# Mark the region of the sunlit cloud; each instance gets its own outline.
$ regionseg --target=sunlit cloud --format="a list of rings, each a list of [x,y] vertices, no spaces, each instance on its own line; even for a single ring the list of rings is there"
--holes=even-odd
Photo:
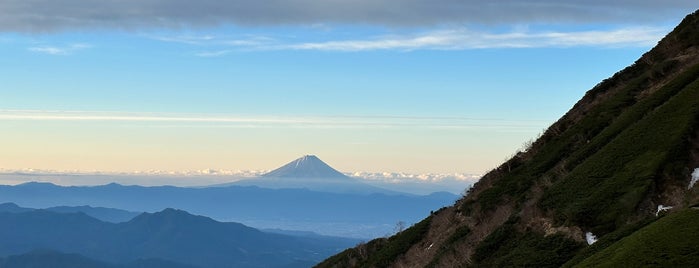
[[[220,123],[280,123],[311,123],[312,121],[301,119],[294,119],[288,118],[282,119],[258,117],[254,118],[213,116],[207,117],[192,116],[157,114],[119,113],[91,112],[55,111],[0,111],[0,120],[30,120],[53,121],[114,121],[137,122],[187,122]]]
[[[268,170],[231,170],[219,169],[185,170],[178,171],[172,170],[149,170],[124,172],[68,170],[14,169],[0,169],[0,185],[16,185],[32,181],[49,183],[66,186],[86,186],[103,185],[111,183],[126,185],[156,186],[167,185],[189,187],[200,187],[225,185],[243,179],[254,179],[270,171]],[[368,184],[376,186],[414,194],[425,195],[437,192],[450,192],[454,194],[462,194],[464,190],[477,181],[480,176],[465,174],[446,174],[432,173],[426,174],[394,173],[350,172],[345,174]]]
[[[392,183],[419,182],[428,182],[451,181],[460,181],[475,182],[482,176],[477,174],[461,173],[418,173],[420,174],[412,173],[384,172],[349,172],[344,175],[369,180],[374,180]]]
[[[182,176],[186,177],[191,176],[227,176],[243,178],[256,177],[269,172],[271,170],[239,170],[217,169],[183,170],[158,170],[154,169],[148,170],[121,171],[117,172],[111,171],[87,170],[62,170],[40,169],[29,168],[19,169],[12,169],[0,168],[0,174],[34,175],[116,175],[114,176],[125,175],[160,176]]]
[[[149,123],[148,127],[189,128],[318,128],[338,129],[343,128],[404,128],[463,129],[505,129],[525,130],[540,129],[550,122],[546,120],[514,120],[490,118],[444,117],[396,116],[300,116],[244,116],[185,114],[154,114],[69,111],[54,111],[0,110],[0,120],[27,121],[68,121],[94,123],[104,122]]]
[[[32,175],[60,174],[69,175],[135,175],[158,176],[223,176],[246,177],[253,177],[262,176],[272,170],[240,170],[218,169],[180,170],[146,170],[124,171],[115,172],[109,171],[87,170],[61,170],[39,169],[28,168],[20,169],[8,169],[0,168],[0,174],[23,174]],[[474,181],[479,179],[481,175],[465,173],[417,173],[395,172],[376,172],[357,171],[353,172],[344,172],[347,176],[369,180],[382,180],[396,182],[416,181],[431,182],[445,180]]]

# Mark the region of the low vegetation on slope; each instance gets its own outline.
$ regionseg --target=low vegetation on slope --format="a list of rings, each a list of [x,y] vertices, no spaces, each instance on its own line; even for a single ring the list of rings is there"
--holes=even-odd
[[[613,231],[628,222],[628,218],[634,216],[639,205],[649,192],[656,179],[665,173],[672,174],[676,178],[688,178],[683,175],[687,165],[687,151],[689,138],[696,125],[699,96],[699,64],[690,69],[654,94],[626,110],[614,120],[610,126],[594,137],[590,141],[581,151],[595,152],[573,168],[570,174],[553,184],[548,190],[541,201],[542,208],[555,212],[556,218],[560,223],[571,223],[592,229],[594,233],[603,234]],[[609,132],[615,132],[613,138],[607,138]],[[610,140],[603,146],[600,140]],[[571,158],[575,160],[576,153]]]
[[[431,218],[429,217],[405,230],[404,230],[389,238],[382,238],[373,240],[365,244],[361,244],[354,248],[350,248],[339,254],[332,257],[317,265],[316,267],[334,267],[338,266],[345,267],[387,267],[394,259],[403,254],[414,244],[421,240],[429,228]]]
[[[578,250],[583,247],[582,243],[574,241],[563,236],[557,234],[546,236],[533,232],[520,232],[516,230],[515,221],[509,221],[496,230],[478,245],[473,256],[473,263],[475,266],[490,267],[524,267],[528,266],[537,267],[559,267],[575,255]]]
[[[689,267],[696,266],[699,262],[699,252],[697,245],[699,238],[699,210],[693,209],[685,209],[676,213],[672,213],[641,229],[615,243],[598,253],[586,259],[574,267],[646,267],[650,266],[657,267]]]

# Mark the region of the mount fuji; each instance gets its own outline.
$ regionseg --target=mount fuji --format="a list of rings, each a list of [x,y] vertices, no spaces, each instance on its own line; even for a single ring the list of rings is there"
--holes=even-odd
[[[349,177],[336,170],[324,162],[314,155],[305,155],[283,166],[263,175],[262,177],[271,177],[294,178],[316,178],[339,179],[343,180],[345,179],[349,179]]]
[[[256,186],[261,188],[282,189],[306,189],[314,191],[337,193],[368,194],[379,193],[393,195],[409,195],[409,194],[390,190],[366,184],[358,180],[345,175],[330,166],[314,155],[305,155],[257,178],[242,180],[224,185],[228,186],[232,185],[245,186]]]

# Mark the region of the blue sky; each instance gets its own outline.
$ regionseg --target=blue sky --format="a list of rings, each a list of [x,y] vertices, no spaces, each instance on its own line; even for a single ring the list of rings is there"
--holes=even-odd
[[[636,60],[694,8],[690,2],[621,1],[617,3],[590,1],[504,1],[498,5],[471,1],[447,1],[436,7],[429,1],[335,1],[332,6],[320,1],[279,1],[265,7],[249,1],[88,1],[72,0],[58,3],[46,0],[30,1],[0,1],[10,15],[0,18],[0,56],[2,63],[0,94],[0,164],[3,169],[101,170],[105,171],[219,169],[272,169],[303,154],[315,154],[342,171],[465,173],[482,173],[494,167],[566,112],[593,85]]]

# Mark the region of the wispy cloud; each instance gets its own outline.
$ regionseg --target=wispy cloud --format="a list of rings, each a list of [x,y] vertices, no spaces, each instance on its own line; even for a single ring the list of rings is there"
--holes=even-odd
[[[149,114],[127,113],[111,113],[101,112],[71,111],[0,111],[0,120],[28,120],[51,121],[113,121],[136,122],[182,122],[195,123],[199,122],[206,123],[274,123],[281,124],[285,123],[289,124],[294,123],[310,123],[311,121],[300,119],[269,118],[265,117],[235,117],[213,116],[173,115],[175,114]]]
[[[241,37],[233,37],[210,34],[208,35],[174,35],[170,36],[162,34],[157,35],[146,35],[146,38],[164,42],[182,44],[203,48],[205,49],[193,52],[194,56],[207,58],[216,57],[221,57],[229,54],[235,51],[258,50],[268,50],[280,44],[278,40],[267,36],[248,34]]]
[[[275,39],[265,36],[256,36],[250,35],[244,38],[213,38],[204,42],[200,42],[199,45],[209,47],[223,47],[224,49],[202,51],[194,53],[195,56],[202,57],[219,57],[227,55],[236,50],[240,51],[257,50],[268,50],[276,45],[278,41]]]
[[[556,32],[517,32],[497,33],[477,32],[465,30],[445,30],[405,36],[385,36],[361,40],[351,40],[316,42],[284,45],[279,46],[279,49],[342,51],[393,50],[420,50],[424,49],[437,50],[456,50],[502,48],[524,48],[592,46],[599,47],[646,47],[651,46],[661,39],[670,29],[658,28],[627,28],[604,31]]]
[[[268,36],[257,34],[245,34],[241,36],[234,37],[228,36],[223,36],[214,34],[196,35],[183,35],[179,34],[171,35],[160,34],[156,35],[145,35],[145,37],[154,40],[171,43],[175,43],[202,46],[212,46],[216,45],[220,46],[243,47],[272,45],[278,43],[276,39]]]
[[[215,51],[205,51],[197,52],[193,55],[200,57],[219,57],[224,56],[232,52],[232,50],[217,50]]]
[[[80,50],[91,48],[91,45],[85,44],[72,44],[64,46],[53,46],[45,45],[29,47],[28,50],[33,52],[51,55],[70,55]]]
[[[216,39],[216,37],[209,35],[175,35],[171,36],[161,35],[149,35],[148,38],[160,41],[167,42],[187,44],[193,45],[197,45],[206,44]]]
[[[632,27],[603,30],[587,31],[534,31],[518,29],[502,32],[475,31],[463,28],[455,29],[447,29],[415,33],[383,35],[345,40],[328,40],[309,42],[298,42],[294,39],[274,38],[267,36],[250,36],[238,39],[211,35],[200,37],[156,37],[152,39],[168,42],[174,42],[206,48],[193,54],[200,57],[219,57],[227,55],[234,51],[266,51],[305,50],[351,52],[385,50],[405,51],[424,50],[464,50],[510,48],[586,47],[618,48],[623,47],[651,47],[670,31],[670,27]]]
[[[216,128],[220,127],[231,128],[271,128],[275,127],[296,128],[428,128],[438,129],[461,128],[517,129],[540,130],[550,122],[543,120],[516,120],[458,117],[387,116],[378,115],[374,116],[249,116],[170,114],[122,113],[95,112],[52,111],[0,110],[0,120],[27,121],[63,121],[90,122],[113,122],[152,123],[152,127],[192,128]]]

